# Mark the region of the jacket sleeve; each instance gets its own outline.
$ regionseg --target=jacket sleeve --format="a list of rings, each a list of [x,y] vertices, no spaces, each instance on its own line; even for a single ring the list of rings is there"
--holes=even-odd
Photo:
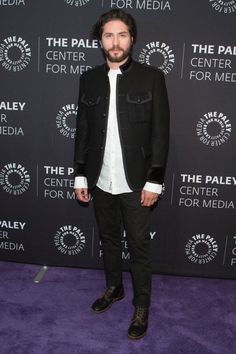
[[[78,101],[78,108],[76,124],[76,131],[74,151],[74,176],[86,176],[85,173],[85,169],[87,154],[88,126],[86,114],[86,110],[85,106],[81,101],[81,97],[84,95],[85,91],[85,75],[83,74],[80,78],[79,98]]]
[[[153,100],[152,123],[152,134],[151,141],[152,147],[151,162],[151,166],[148,171],[147,176],[147,181],[162,184],[164,180],[164,175],[168,152],[169,144],[169,106],[166,87],[164,74],[160,70],[156,71],[156,75],[153,93]]]

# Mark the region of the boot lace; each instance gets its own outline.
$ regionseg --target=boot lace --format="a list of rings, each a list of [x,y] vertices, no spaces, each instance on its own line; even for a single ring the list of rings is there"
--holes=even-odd
[[[143,323],[145,323],[147,318],[147,313],[148,309],[143,307],[138,307],[140,306],[136,307],[135,313],[134,316],[133,321],[137,321]]]
[[[114,291],[115,287],[108,287],[105,292],[104,295],[103,295],[106,300],[109,300]]]

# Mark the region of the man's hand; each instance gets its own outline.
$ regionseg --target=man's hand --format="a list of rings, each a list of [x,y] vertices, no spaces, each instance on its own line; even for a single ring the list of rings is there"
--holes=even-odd
[[[76,198],[81,201],[84,202],[89,202],[89,198],[90,200],[88,190],[87,188],[76,188],[75,190]]]
[[[159,194],[151,192],[144,190],[142,190],[141,193],[141,202],[142,206],[151,206],[155,203],[156,203],[160,196]]]

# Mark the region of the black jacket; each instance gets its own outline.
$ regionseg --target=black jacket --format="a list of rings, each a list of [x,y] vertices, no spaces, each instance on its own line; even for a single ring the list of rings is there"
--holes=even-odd
[[[165,166],[168,152],[169,124],[169,108],[164,75],[159,69],[144,65],[130,59],[120,67],[122,74],[117,76],[117,118],[125,172],[128,185],[133,190],[141,190],[146,181],[163,183]],[[106,138],[109,102],[109,88],[108,67],[106,63],[86,72],[81,76],[80,85],[79,103],[76,132],[74,166],[75,176],[86,176],[88,180],[88,187],[93,188],[96,184],[99,177],[102,165]]]

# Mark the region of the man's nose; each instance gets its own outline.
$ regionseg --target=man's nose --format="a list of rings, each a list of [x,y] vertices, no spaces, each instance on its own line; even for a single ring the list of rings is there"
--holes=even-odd
[[[113,45],[116,46],[118,45],[119,41],[118,36],[114,36],[113,39]]]

